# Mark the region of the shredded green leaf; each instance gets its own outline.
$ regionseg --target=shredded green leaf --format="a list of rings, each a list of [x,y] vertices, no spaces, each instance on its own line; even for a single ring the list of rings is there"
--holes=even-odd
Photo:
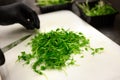
[[[26,52],[24,50],[20,56],[18,56],[18,61],[22,61],[21,60],[25,61],[26,64],[30,64],[31,63],[33,64],[32,67],[34,71],[41,75],[42,75],[44,70],[49,69],[55,69],[60,70],[64,67],[68,66],[69,65],[74,65],[75,63],[75,61],[73,57],[70,56],[73,54],[82,54],[81,58],[85,57],[84,56],[82,53],[85,51],[87,51],[92,50],[91,55],[95,55],[96,53],[100,53],[98,52],[104,49],[102,48],[91,48],[90,45],[90,40],[85,37],[81,32],[79,33],[75,33],[72,31],[70,31],[62,29],[56,29],[55,31],[51,31],[46,33],[42,33],[38,32],[35,36],[36,37],[32,38],[30,43],[28,44],[30,45],[32,49],[30,54],[29,54]]]

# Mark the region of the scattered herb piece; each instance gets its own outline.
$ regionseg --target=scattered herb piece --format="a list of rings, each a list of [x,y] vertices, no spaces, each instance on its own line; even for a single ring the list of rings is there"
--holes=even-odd
[[[19,56],[18,57],[18,61],[20,61],[22,60],[26,62],[26,64],[30,64],[31,61],[33,65],[32,66],[33,70],[37,73],[41,75],[42,75],[44,70],[49,69],[55,69],[60,70],[64,67],[68,66],[69,65],[74,65],[76,61],[73,59],[75,58],[70,56],[73,54],[82,54],[81,58],[85,57],[84,56],[82,53],[85,51],[87,51],[91,50],[93,52],[90,54],[94,55],[94,54],[99,52],[99,51],[104,49],[102,48],[91,48],[90,45],[90,40],[85,37],[82,33],[75,33],[72,31],[70,31],[62,29],[56,29],[55,31],[51,31],[46,33],[42,33],[38,32],[35,36],[34,39],[33,37],[29,43],[30,47],[31,45],[32,51],[31,49],[31,54],[29,54],[25,52],[20,52],[23,53]]]

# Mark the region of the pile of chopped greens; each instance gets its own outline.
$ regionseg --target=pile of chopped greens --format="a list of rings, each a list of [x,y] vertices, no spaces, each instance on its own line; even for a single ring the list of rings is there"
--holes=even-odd
[[[71,0],[37,0],[37,4],[41,6],[47,6],[54,5],[63,4],[73,1]]]
[[[91,8],[88,3],[88,0],[85,2],[87,3],[79,3],[78,5],[87,16],[96,16],[105,15],[117,13],[117,10],[115,9],[110,5],[106,3],[101,0],[93,7]]]
[[[72,54],[76,55],[77,54],[81,54],[85,52],[83,51],[87,51],[91,50],[91,55],[93,55],[97,53],[100,53],[98,52],[104,49],[102,48],[91,48],[90,45],[90,40],[85,37],[81,32],[77,33],[75,33],[72,31],[65,30],[63,29],[59,29],[59,28],[54,31],[53,30],[49,32],[45,33],[41,33],[39,32],[33,37],[29,43],[32,49],[31,48],[31,53],[28,53],[24,51],[20,53],[22,53],[22,54],[18,56],[18,61],[25,61],[26,64],[32,64],[32,67],[34,71],[41,75],[43,74],[43,71],[47,69],[48,70],[53,69],[62,70],[62,68],[67,66],[70,65],[74,65],[75,63],[74,57],[71,57]]]

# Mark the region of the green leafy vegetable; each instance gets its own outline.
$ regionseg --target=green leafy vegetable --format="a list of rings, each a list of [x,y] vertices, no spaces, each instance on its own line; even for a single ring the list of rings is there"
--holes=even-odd
[[[90,40],[85,37],[81,32],[79,33],[75,33],[72,31],[70,31],[62,29],[56,29],[55,31],[51,31],[47,33],[42,33],[38,32],[34,38],[32,38],[30,43],[28,44],[30,45],[32,49],[30,54],[26,53],[27,52],[22,52],[22,54],[18,56],[18,61],[20,61],[22,60],[26,62],[26,64],[28,64],[32,63],[32,66],[33,70],[39,74],[43,74],[43,71],[47,69],[55,69],[60,70],[64,67],[68,66],[69,65],[74,65],[75,63],[74,57],[71,57],[72,54],[76,55],[77,54],[82,54],[81,58],[85,57],[84,56],[82,53],[85,51],[87,51],[91,50],[91,54],[94,55],[100,51],[104,49],[102,48],[91,48],[90,45]]]
[[[117,12],[117,10],[116,10],[110,5],[105,3],[101,0],[97,3],[99,4],[97,4],[93,7],[91,8],[88,3],[88,1],[85,2],[87,3],[79,3],[78,5],[87,16],[98,16],[102,15],[113,14]]]
[[[54,5],[63,4],[73,1],[71,0],[37,0],[37,4],[41,6],[47,6]]]

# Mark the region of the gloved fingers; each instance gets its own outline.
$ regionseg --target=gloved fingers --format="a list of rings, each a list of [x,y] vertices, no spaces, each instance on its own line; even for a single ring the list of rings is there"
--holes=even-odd
[[[36,13],[33,11],[32,14],[28,13],[29,15],[28,16],[29,20],[28,18],[27,21],[31,22],[34,27],[38,29],[40,28],[40,22]]]
[[[22,16],[19,16],[18,20],[17,18],[17,22],[24,26],[25,28],[31,30],[36,28],[30,21],[26,21],[28,20],[26,19]]]
[[[40,25],[40,22],[38,16],[35,12],[36,11],[34,11],[25,5],[22,5],[22,9],[21,9],[23,13],[23,14],[27,21],[31,23],[32,25],[33,26],[38,29],[39,29]]]
[[[41,28],[40,27],[40,22],[38,16],[35,12],[33,12],[34,18],[33,17],[34,21],[33,25],[36,26],[37,29]]]

